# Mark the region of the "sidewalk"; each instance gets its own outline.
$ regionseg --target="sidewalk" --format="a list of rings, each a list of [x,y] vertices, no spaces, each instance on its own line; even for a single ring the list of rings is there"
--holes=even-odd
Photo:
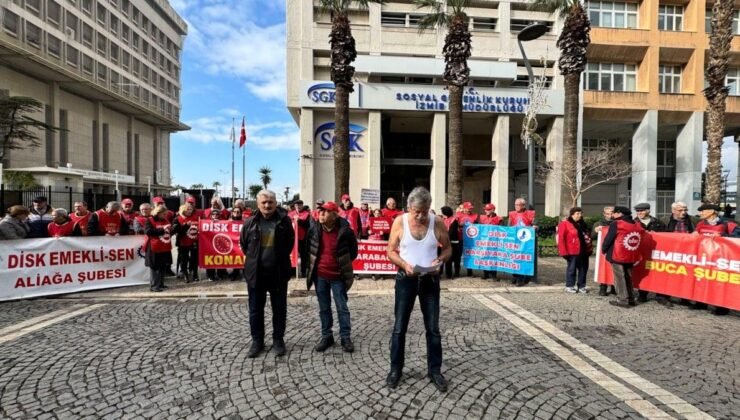
[[[247,296],[247,288],[243,281],[220,280],[215,282],[204,280],[206,275],[201,275],[201,281],[187,284],[182,280],[170,276],[164,280],[169,288],[163,292],[157,293],[150,292],[148,285],[135,286],[100,290],[55,296],[60,299],[105,299],[198,298],[242,298]],[[442,279],[441,284],[443,292],[481,292],[491,289],[514,292],[560,291],[564,282],[566,265],[562,258],[541,258],[538,265],[539,284],[532,283],[524,287],[514,287],[511,283],[511,274],[499,274],[499,281],[490,279],[484,280],[478,277],[462,277],[451,280]],[[354,283],[349,294],[356,296],[393,293],[394,281],[392,276],[376,276],[375,281],[368,275],[362,275]],[[293,279],[288,283],[289,297],[300,297],[307,296],[305,278]],[[476,270],[475,275],[481,275]],[[589,280],[593,274],[589,273]]]

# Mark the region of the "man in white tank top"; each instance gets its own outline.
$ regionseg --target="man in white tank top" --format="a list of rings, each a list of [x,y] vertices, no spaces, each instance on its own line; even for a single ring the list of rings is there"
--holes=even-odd
[[[439,270],[444,262],[451,258],[452,250],[447,230],[442,219],[430,212],[431,198],[429,191],[422,187],[415,187],[408,196],[408,212],[395,219],[392,226],[387,251],[388,258],[399,268],[395,284],[395,319],[391,341],[391,369],[386,381],[388,387],[395,388],[401,379],[405,355],[405,338],[411,313],[418,295],[425,326],[427,346],[428,376],[435,386],[442,392],[447,392],[447,382],[441,372],[442,357],[441,336],[439,328],[439,311],[440,295]]]

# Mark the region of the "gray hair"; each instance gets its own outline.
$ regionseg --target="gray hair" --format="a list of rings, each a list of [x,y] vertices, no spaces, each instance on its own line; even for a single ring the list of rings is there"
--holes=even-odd
[[[604,212],[609,211],[614,211],[615,206],[607,206],[603,207],[603,209]]]
[[[211,206],[216,202],[218,203],[220,208],[224,208],[223,202],[222,201],[220,197],[216,196],[211,199]]]
[[[121,210],[121,206],[119,202],[117,201],[111,201],[106,204],[106,208],[109,209]]]
[[[515,204],[518,203],[522,203],[520,204],[526,205],[528,204],[526,199],[520,197],[515,199]]]
[[[407,204],[409,208],[427,208],[431,207],[432,198],[430,192],[426,188],[422,187],[415,187],[410,193],[407,200]]]
[[[679,208],[688,208],[688,207],[684,202],[680,201],[675,201],[677,202],[672,203],[671,208],[673,210],[675,210]]]
[[[276,196],[275,192],[272,191],[267,189],[263,189],[257,193],[257,200],[261,197],[271,198],[271,199],[276,201]]]
[[[68,216],[68,212],[66,209],[62,208],[57,208],[52,210],[52,216],[54,217],[57,215],[64,216],[62,217],[66,217]]]

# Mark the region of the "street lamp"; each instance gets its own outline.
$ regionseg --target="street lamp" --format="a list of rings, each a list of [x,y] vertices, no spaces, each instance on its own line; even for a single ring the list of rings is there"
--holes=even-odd
[[[119,170],[114,170],[115,178],[115,185],[116,197],[116,201],[120,201],[120,194],[118,180]]]
[[[523,47],[522,42],[532,41],[540,37],[549,31],[547,25],[540,23],[534,23],[527,26],[520,31],[517,36],[517,42],[523,58],[528,75],[529,86],[533,83],[534,75],[529,60],[526,55]],[[528,195],[527,200],[531,206],[534,206],[534,160],[535,162],[534,148],[531,142],[531,137],[527,139],[528,153]]]

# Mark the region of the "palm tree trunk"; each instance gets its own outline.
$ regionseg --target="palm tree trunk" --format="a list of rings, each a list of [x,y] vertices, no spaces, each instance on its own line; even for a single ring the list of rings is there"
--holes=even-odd
[[[462,107],[463,87],[451,84],[448,85],[449,93],[449,149],[448,180],[446,204],[455,208],[462,202],[463,176],[463,169],[462,165],[463,155],[463,125],[462,120],[463,116]]]
[[[349,146],[349,92],[347,88],[342,85],[336,85],[335,118],[335,141],[333,147],[334,155],[335,188],[334,190],[336,202],[339,202],[342,195],[349,192],[350,167]]]
[[[564,181],[562,183],[562,198],[561,215],[567,215],[569,209],[567,205],[575,206],[578,196],[578,190],[576,181],[577,157],[577,141],[579,102],[580,73],[575,72],[564,75],[564,106],[563,153],[562,176]]]

